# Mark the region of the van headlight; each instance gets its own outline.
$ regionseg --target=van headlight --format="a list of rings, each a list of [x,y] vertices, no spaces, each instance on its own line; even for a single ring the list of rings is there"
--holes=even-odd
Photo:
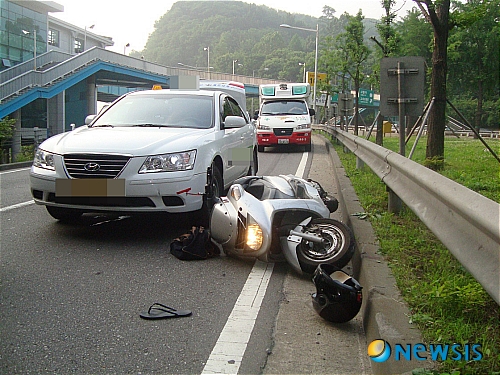
[[[262,130],[271,130],[270,126],[264,125],[259,123],[257,126],[257,129]]]
[[[186,151],[187,152],[174,153],[151,156],[147,157],[140,169],[139,172],[141,174],[147,173],[162,172],[181,171],[190,170],[194,168],[195,159],[196,155],[196,150]]]
[[[309,129],[311,128],[311,125],[309,124],[301,124],[297,126],[296,129],[296,130],[300,130]]]
[[[55,171],[54,154],[48,152],[41,149],[37,149],[35,153],[34,158],[33,164],[36,168],[37,167],[50,170]]]

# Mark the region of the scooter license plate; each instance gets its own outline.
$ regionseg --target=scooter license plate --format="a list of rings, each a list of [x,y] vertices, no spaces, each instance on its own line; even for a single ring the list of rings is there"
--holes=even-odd
[[[287,144],[289,143],[289,139],[278,139],[278,144]]]

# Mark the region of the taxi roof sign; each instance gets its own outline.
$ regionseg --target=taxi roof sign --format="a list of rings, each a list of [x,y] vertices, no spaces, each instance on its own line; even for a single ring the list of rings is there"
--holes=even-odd
[[[155,84],[154,86],[153,84],[152,90],[162,90],[162,86],[157,84]]]

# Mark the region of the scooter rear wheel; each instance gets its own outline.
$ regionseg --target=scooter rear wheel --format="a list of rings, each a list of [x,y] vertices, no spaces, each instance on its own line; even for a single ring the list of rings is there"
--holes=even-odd
[[[319,264],[325,263],[334,265],[340,268],[344,267],[351,259],[354,253],[355,247],[355,242],[351,231],[348,226],[337,220],[325,218],[318,218],[313,220],[304,228],[304,232],[316,235],[321,237],[326,241],[323,243],[316,243],[303,239],[301,243],[297,246],[297,254],[300,265],[303,272],[312,274]]]

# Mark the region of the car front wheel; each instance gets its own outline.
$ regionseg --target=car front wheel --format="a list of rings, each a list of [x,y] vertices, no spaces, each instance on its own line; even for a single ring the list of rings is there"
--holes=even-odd
[[[212,175],[211,182],[212,186],[211,190],[212,196],[204,199],[202,207],[200,210],[194,212],[192,216],[193,220],[193,224],[200,225],[205,227],[209,227],[209,223],[213,206],[214,206],[216,200],[224,195],[224,186],[223,181],[222,174],[219,169],[216,165],[212,165]]]

